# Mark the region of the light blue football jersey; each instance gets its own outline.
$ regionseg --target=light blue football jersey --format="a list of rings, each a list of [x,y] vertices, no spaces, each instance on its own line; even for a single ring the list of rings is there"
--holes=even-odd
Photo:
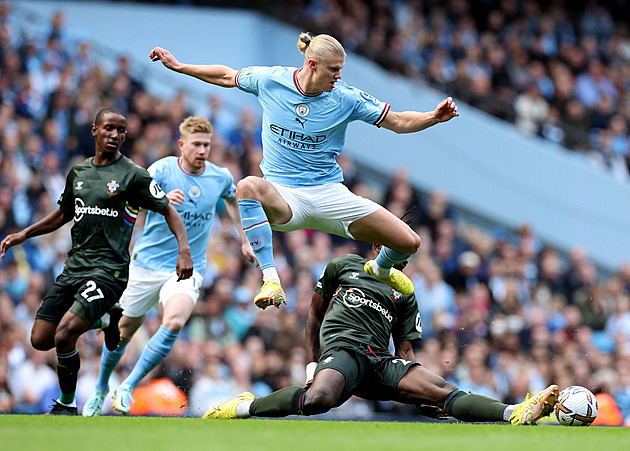
[[[352,121],[359,120],[379,126],[390,108],[389,104],[380,101],[370,95],[339,80],[332,91],[312,95],[306,94],[298,84],[297,75],[301,69],[289,67],[270,67],[258,66],[240,69],[235,78],[237,86],[244,91],[256,95],[263,109],[262,126],[263,159],[260,166],[265,178],[280,185],[292,187],[309,186],[341,182],[343,178],[342,170],[336,161],[336,156],[340,154],[344,145],[347,125]]]
[[[179,206],[175,206],[185,224],[195,271],[203,273],[207,264],[206,251],[212,224],[216,211],[216,205],[220,198],[234,198],[236,189],[232,176],[229,170],[207,162],[203,173],[194,176],[182,169],[178,157],[170,156],[156,161],[147,169],[166,194],[177,188],[182,189],[187,201]],[[136,265],[155,270],[175,272],[179,250],[177,240],[170,230],[164,217],[158,213],[148,210],[144,230],[133,248],[132,261]]]

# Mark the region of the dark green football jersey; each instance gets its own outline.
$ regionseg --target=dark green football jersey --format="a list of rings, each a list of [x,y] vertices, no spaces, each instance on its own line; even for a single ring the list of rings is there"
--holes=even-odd
[[[90,274],[95,270],[104,270],[116,277],[127,278],[129,261],[129,244],[139,208],[143,208],[158,211],[168,205],[169,201],[165,194],[145,169],[137,165],[125,156],[121,156],[118,160],[108,165],[96,166],[92,157],[74,166],[68,174],[64,191],[58,202],[62,211],[66,217],[74,216],[74,223],[71,230],[72,244],[64,269],[65,273],[76,275]]]
[[[405,340],[413,341],[421,338],[421,322],[415,294],[405,296],[364,272],[365,258],[350,254],[332,260],[327,266],[314,290],[326,299],[332,298],[332,307],[325,317],[320,332],[320,340],[323,350],[330,348],[336,340],[341,340],[370,345],[377,352],[388,352],[390,333],[396,343]]]

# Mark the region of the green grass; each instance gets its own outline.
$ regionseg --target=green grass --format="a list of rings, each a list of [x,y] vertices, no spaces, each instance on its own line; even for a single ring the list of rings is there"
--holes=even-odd
[[[94,418],[0,415],[0,450],[59,450],[64,451],[85,450],[148,451],[171,450],[223,450],[230,451],[253,450],[315,450],[322,451],[345,450],[411,450],[426,451],[430,450],[451,451],[470,450],[541,451],[545,450],[606,451],[629,449],[630,429],[603,427],[574,428],[557,426],[517,427],[506,425],[319,421],[285,420],[240,420],[224,421],[181,418],[105,417]]]

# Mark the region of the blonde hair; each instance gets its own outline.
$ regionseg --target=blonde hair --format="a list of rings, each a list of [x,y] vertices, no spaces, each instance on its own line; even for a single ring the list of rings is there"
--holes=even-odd
[[[184,142],[188,137],[188,136],[194,133],[205,133],[212,134],[212,127],[210,123],[206,118],[198,116],[189,116],[179,125],[180,139]]]
[[[338,40],[331,36],[326,34],[321,34],[313,37],[309,32],[302,32],[299,37],[297,44],[297,47],[300,52],[304,54],[306,59],[314,58],[312,59],[331,57],[346,57],[345,50]]]

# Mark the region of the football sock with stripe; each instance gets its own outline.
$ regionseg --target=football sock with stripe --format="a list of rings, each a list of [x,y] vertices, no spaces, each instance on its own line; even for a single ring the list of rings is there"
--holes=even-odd
[[[106,346],[103,346],[99,371],[95,388],[100,391],[109,391],[109,380],[112,374],[122,357],[128,342],[121,342],[114,351],[109,351]]]
[[[160,363],[168,354],[172,348],[180,332],[174,332],[161,325],[157,332],[153,335],[144,348],[138,361],[129,375],[121,384],[129,385],[134,389],[143,377],[144,377]]]
[[[251,404],[249,410],[250,416],[269,417],[283,417],[289,415],[304,415],[303,408],[306,391],[303,387],[297,386],[290,386],[281,389],[269,395],[260,398],[256,398]]]
[[[405,261],[413,254],[404,254],[384,246],[382,246],[375,261],[376,265],[372,264],[372,268],[378,277],[384,278],[389,276],[390,270],[394,265]]]
[[[484,396],[466,393],[460,390],[456,390],[449,395],[444,407],[444,411],[449,415],[459,420],[469,422],[495,422],[504,421],[504,412],[508,405]]]
[[[70,353],[57,353],[57,371],[61,394],[59,400],[60,403],[67,405],[71,405],[74,403],[78,373],[80,368],[80,360],[78,350],[76,349]]]
[[[240,199],[238,202],[243,230],[249,241],[253,249],[261,269],[266,279],[279,281],[274,262],[273,255],[272,230],[261,203],[259,201],[250,199]]]

